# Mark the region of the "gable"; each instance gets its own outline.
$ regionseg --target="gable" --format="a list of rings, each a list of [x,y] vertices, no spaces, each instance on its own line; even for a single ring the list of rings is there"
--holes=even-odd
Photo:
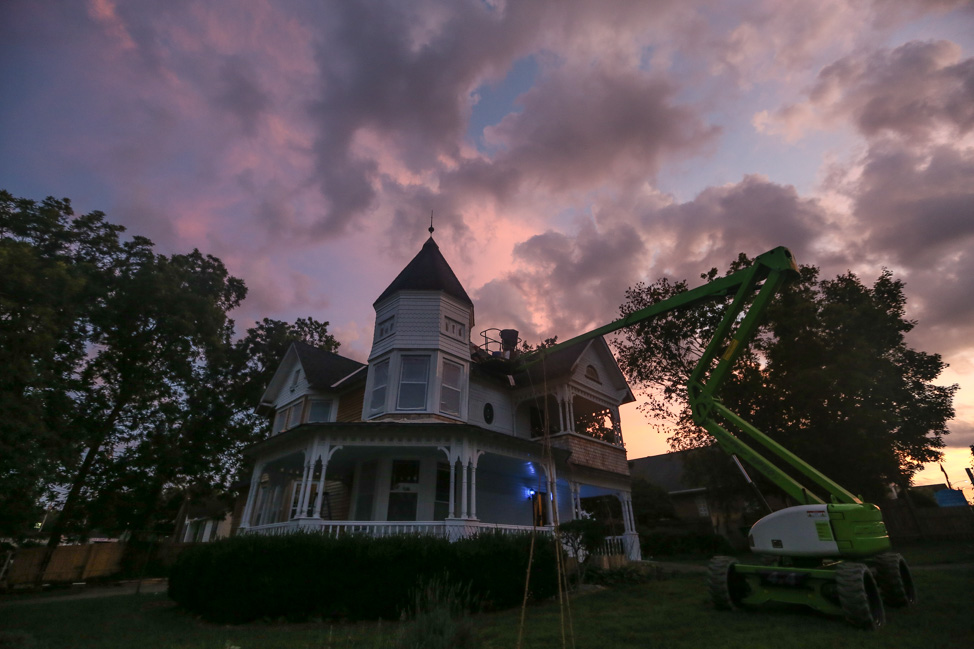
[[[331,352],[322,350],[303,342],[295,342],[290,346],[261,397],[258,407],[258,412],[274,408],[307,392],[309,388],[325,391],[329,391],[352,386],[359,375],[364,381],[366,365]]]
[[[629,403],[635,400],[627,381],[604,339],[600,337],[590,341],[576,360],[572,368],[572,380],[591,389],[617,397],[621,404]]]

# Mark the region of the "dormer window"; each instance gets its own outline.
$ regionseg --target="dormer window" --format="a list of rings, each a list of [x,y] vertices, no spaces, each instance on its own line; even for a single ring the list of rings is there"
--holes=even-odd
[[[444,332],[451,337],[461,340],[466,340],[466,328],[463,323],[444,315]]]
[[[597,369],[592,365],[587,365],[585,372],[585,377],[590,380],[601,385],[601,381]]]
[[[380,340],[389,336],[395,331],[395,316],[392,316],[378,323],[376,327],[376,340]]]
[[[397,410],[425,410],[427,406],[427,389],[429,369],[429,356],[404,356],[402,360],[401,373],[397,406]]]

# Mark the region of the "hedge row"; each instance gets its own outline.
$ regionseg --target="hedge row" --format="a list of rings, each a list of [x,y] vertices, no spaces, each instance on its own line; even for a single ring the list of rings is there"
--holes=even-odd
[[[375,539],[363,536],[326,537],[315,534],[300,533],[281,536],[241,536],[189,548],[179,556],[169,575],[169,596],[188,610],[217,623],[241,623],[260,618],[299,620],[315,617],[339,617],[351,619],[398,618],[408,606],[418,585],[437,579],[469,587],[471,597],[487,608],[507,608],[521,604],[531,542],[530,535],[483,534],[453,543],[430,536],[395,536]],[[554,545],[549,536],[537,536],[531,574],[531,597],[538,600],[553,596],[557,591]]]
[[[654,557],[708,557],[720,554],[731,554],[734,550],[724,537],[716,534],[690,531],[674,532],[660,532],[642,533],[640,536],[642,555],[645,560]]]

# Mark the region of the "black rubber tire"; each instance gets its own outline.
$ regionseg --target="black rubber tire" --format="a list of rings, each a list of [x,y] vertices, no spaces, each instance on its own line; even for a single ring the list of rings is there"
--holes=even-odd
[[[720,610],[735,610],[741,608],[741,600],[747,595],[748,586],[744,577],[735,573],[734,567],[738,562],[736,558],[724,556],[716,556],[711,559],[708,568],[708,588],[715,607]]]
[[[917,600],[917,594],[910,569],[902,555],[895,553],[885,553],[876,557],[871,561],[884,602],[887,606],[902,607],[915,604]]]
[[[863,563],[845,562],[838,565],[836,569],[836,589],[840,605],[847,621],[858,627],[868,629],[877,629],[885,623],[885,610],[879,586],[869,569]]]

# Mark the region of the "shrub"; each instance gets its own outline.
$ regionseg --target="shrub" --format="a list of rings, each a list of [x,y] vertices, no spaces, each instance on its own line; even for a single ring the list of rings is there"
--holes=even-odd
[[[410,607],[412,593],[418,584],[450,576],[455,583],[469,586],[471,596],[497,609],[521,604],[531,537],[488,534],[450,544],[444,539],[426,536],[398,536],[379,538],[352,535],[332,538],[314,534],[298,533],[275,537],[241,536],[191,547],[179,556],[170,573],[169,594],[177,603],[213,622],[240,623],[260,618],[299,620],[314,617],[346,617],[352,619],[396,618]],[[531,576],[533,598],[547,598],[556,592],[554,549],[549,537],[538,536]]]
[[[676,531],[672,532],[655,532],[642,535],[640,540],[643,558],[680,556],[687,557],[708,557],[718,554],[733,554],[733,549],[724,537],[711,533],[688,531]]]
[[[412,622],[400,628],[395,647],[399,649],[473,649],[481,645],[473,631],[473,625],[469,615],[475,606],[469,587],[463,587],[447,578],[436,578],[422,584],[414,590],[413,608],[409,612]]]

